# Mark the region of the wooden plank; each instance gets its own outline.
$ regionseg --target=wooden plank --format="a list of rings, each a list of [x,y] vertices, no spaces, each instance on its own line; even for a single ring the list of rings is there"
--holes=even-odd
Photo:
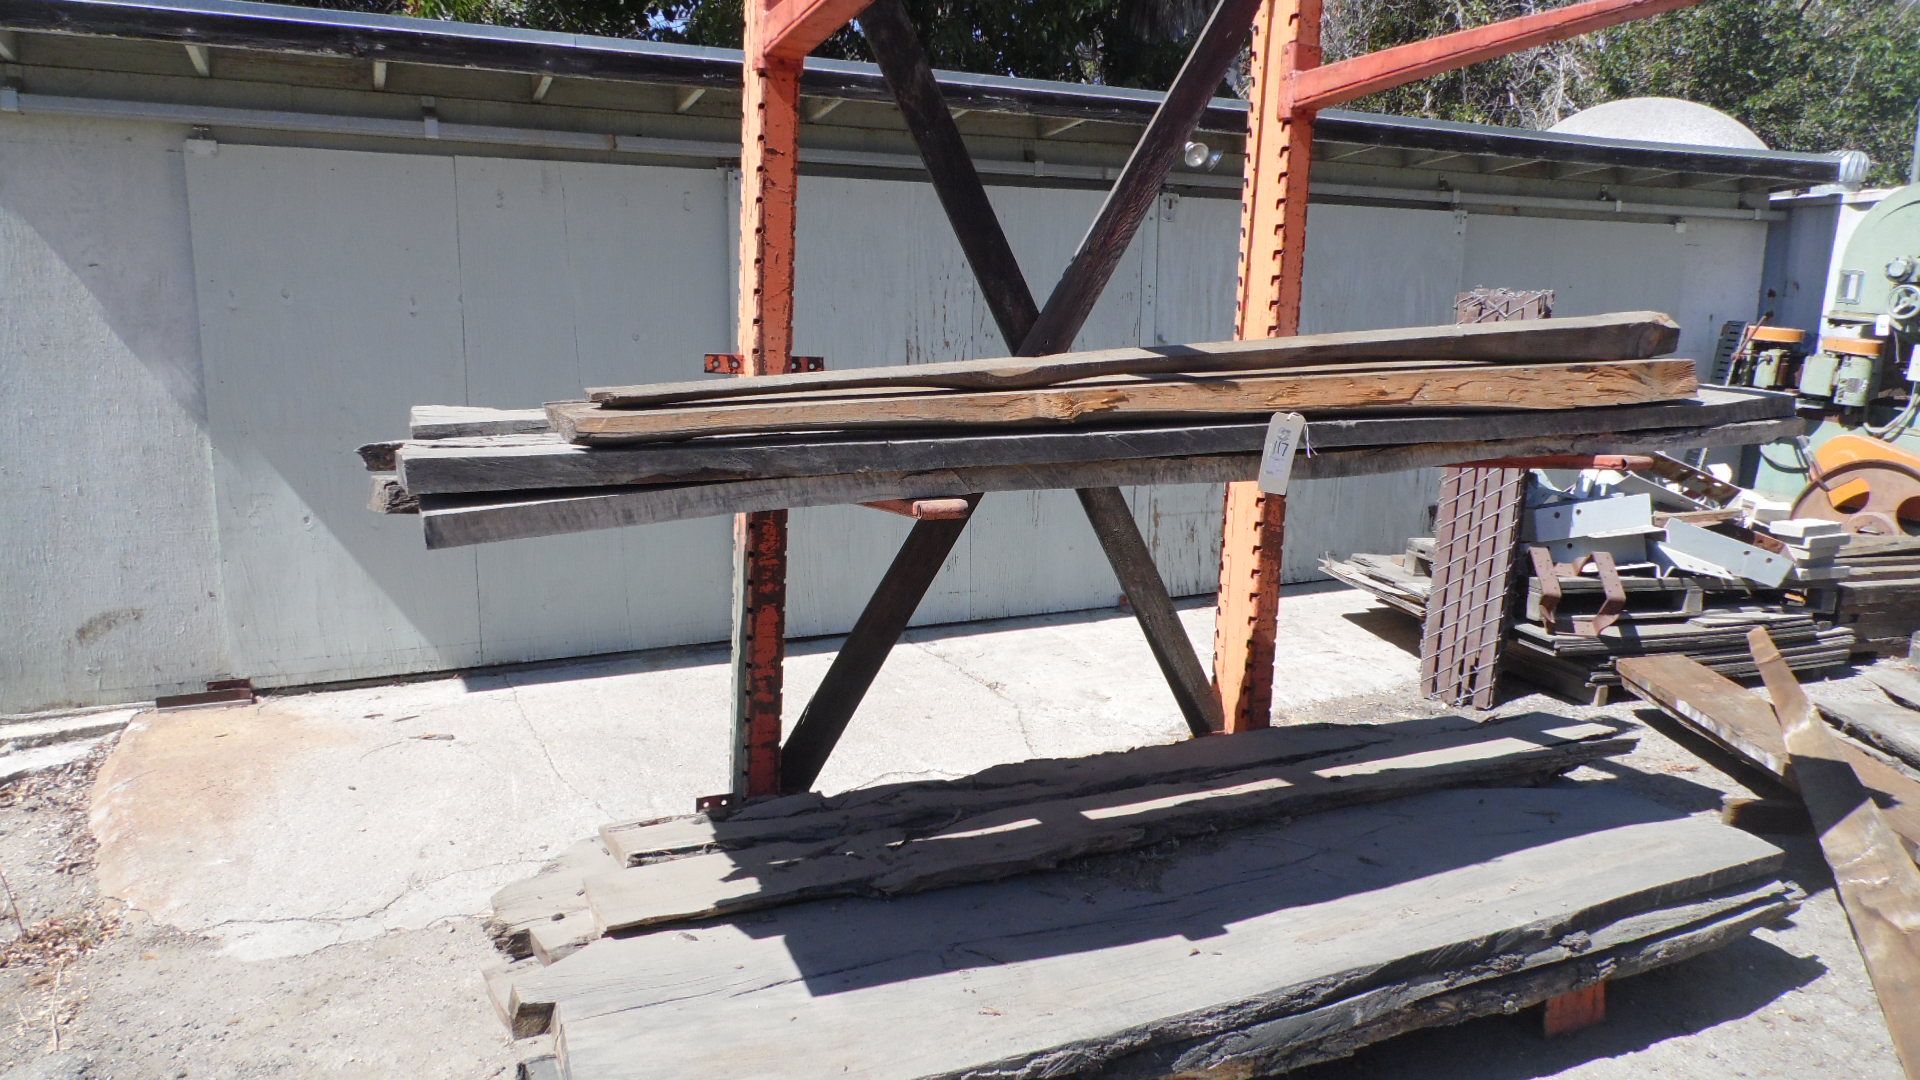
[[[1698,388],[1691,360],[1652,360],[1371,372],[1143,379],[1127,383],[974,393],[931,393],[880,398],[773,401],[650,410],[606,409],[586,402],[549,404],[549,422],[571,441],[586,443],[631,442],[750,432],[891,427],[923,427],[983,424],[1042,425],[1160,417],[1189,417],[1342,409],[1528,409],[1621,405],[1686,397]]]
[[[1192,734],[1202,736],[1220,731],[1223,725],[1217,697],[1177,614],[1164,583],[1121,491],[1117,487],[1080,488],[1077,495],[1146,637],[1154,659],[1162,671]]]
[[[1901,761],[1910,768],[1920,769],[1920,711],[1882,702],[1841,700],[1836,697],[1824,697],[1818,708],[1841,730],[1858,741]]]
[[[1142,133],[1089,230],[1074,253],[1019,351],[1027,355],[1056,354],[1069,348],[1113,274],[1216,91],[1250,38],[1253,16],[1262,0],[1218,0],[1173,82]]]
[[[576,1080],[653,1076],[875,1076],[1252,1074],[1175,1068],[1134,1058],[1190,1040],[1226,1038],[1253,1025],[1270,1024],[1268,1044],[1298,1044],[1330,1031],[1345,1031],[1462,985],[1658,937],[1747,909],[1783,910],[1776,848],[1705,819],[1681,818],[1627,794],[1584,790],[1457,790],[1232,833],[1220,845],[1179,850],[1150,887],[1120,864],[1075,875],[942,891],[891,902],[851,901],[783,910],[753,925],[723,925],[594,944],[535,976],[556,1002],[559,1052]],[[888,1037],[848,1039],[851,1024]]]
[[[931,182],[1009,350],[1018,348],[1025,339],[1039,311],[961,135],[946,104],[902,0],[876,0],[860,20],[861,29],[928,170]],[[797,374],[784,378],[810,380],[821,387],[861,385],[862,369]],[[682,383],[680,392],[703,396],[711,383]],[[651,402],[676,400],[675,391],[657,387]],[[951,363],[920,366],[946,368]]]
[[[601,828],[601,840],[619,865],[634,865],[676,856],[768,844],[826,840],[873,828],[930,829],[966,814],[1035,802],[1108,792],[1140,784],[1189,781],[1259,765],[1283,765],[1378,744],[1410,733],[1404,726],[1384,724],[1306,724],[1292,729],[1283,737],[1263,734],[1245,739],[1189,741],[1072,758],[1040,759],[998,765],[956,780],[918,781],[855,789],[835,796],[797,795],[751,803],[719,820],[702,815],[612,824]],[[1470,730],[1474,724],[1461,716],[1411,722],[1420,733]]]
[[[427,548],[441,548],[726,514],[745,510],[859,503],[884,499],[947,498],[983,492],[1148,484],[1209,483],[1244,479],[1257,474],[1258,455],[1216,455],[738,481],[731,483],[582,490],[559,495],[543,493],[421,497]],[[1485,443],[1444,443],[1392,449],[1332,452],[1299,459],[1294,470],[1296,479],[1367,475],[1467,460],[1483,455],[1533,453],[1543,447],[1618,452],[1691,445],[1739,445],[1792,435],[1802,429],[1797,419],[1697,429],[1542,437]]]
[[[1095,350],[1031,358],[995,358],[773,375],[749,387],[726,379],[588,388],[588,400],[614,407],[640,407],[680,402],[709,401],[776,390],[813,393],[871,388],[931,387],[976,391],[1032,389],[1103,376],[1268,370],[1311,363],[1428,360],[1507,362],[1645,359],[1671,352],[1678,343],[1678,326],[1667,316],[1652,312],[1630,312],[1577,318],[1363,331],[1237,341]]]
[[[1864,674],[1889,698],[1911,709],[1920,710],[1920,673],[1908,666],[1883,664],[1865,669]]]
[[[611,932],[671,924],[831,895],[893,895],[1026,873],[1085,856],[1128,849],[1252,820],[1298,814],[1462,784],[1551,775],[1631,746],[1614,726],[1533,717],[1487,725],[1473,732],[1438,734],[1283,767],[1253,767],[1198,782],[1151,785],[1098,795],[1047,801],[968,817],[930,834],[911,838],[894,829],[852,837],[825,850],[802,846],[710,854],[618,870],[587,880],[588,904],[602,929]]]
[[[550,433],[402,443],[395,454],[403,482],[418,495],[819,475],[860,471],[889,471],[1229,453],[1258,454],[1266,427],[1265,419],[1023,431],[986,430],[931,434],[826,433],[587,448]],[[1462,415],[1317,417],[1308,424],[1304,442],[1319,452],[1349,448],[1676,428],[1701,428],[1792,417],[1790,399],[1704,387],[1692,398],[1671,402],[1594,408]]]
[[[407,491],[394,473],[374,473],[371,478],[371,491],[368,508],[375,513],[388,514],[418,514],[420,507],[418,498]]]
[[[503,409],[462,406],[416,405],[410,409],[409,426],[410,437],[415,440],[540,433],[550,430],[544,409]]]
[[[1908,1077],[1920,1077],[1920,871],[1763,629],[1754,629],[1751,641],[1755,662],[1764,678],[1789,756],[1788,766],[1815,826],[1898,1056]]]
[[[529,933],[532,927],[572,910],[585,910],[584,879],[619,866],[600,840],[596,838],[581,841],[569,847],[537,875],[506,885],[492,897],[490,914],[484,924],[496,947],[511,958],[526,958],[532,955]]]
[[[1788,773],[1788,749],[1773,712],[1765,700],[1693,660],[1678,655],[1621,659],[1615,666],[1624,686],[1725,750],[1780,779],[1788,788],[1797,790],[1797,781]],[[1920,782],[1863,750],[1844,742],[1838,744],[1840,756],[1867,786],[1895,832],[1903,838],[1910,852],[1920,856]]]

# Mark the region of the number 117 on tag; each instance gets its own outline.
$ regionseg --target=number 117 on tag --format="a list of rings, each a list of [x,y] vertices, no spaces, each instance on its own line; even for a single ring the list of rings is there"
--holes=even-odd
[[[1270,421],[1263,444],[1262,456],[1257,479],[1259,487],[1265,493],[1280,495],[1286,494],[1296,452],[1300,447],[1306,426],[1306,420],[1300,413],[1276,413]]]

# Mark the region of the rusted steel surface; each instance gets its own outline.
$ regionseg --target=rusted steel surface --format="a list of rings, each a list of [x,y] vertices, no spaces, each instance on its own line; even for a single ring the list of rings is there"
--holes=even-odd
[[[736,791],[747,796],[769,795],[779,791],[779,772],[786,579],[787,510],[736,515],[734,524],[735,568],[735,619],[733,641],[733,694],[736,720],[733,768]]]
[[[788,371],[791,364],[800,75],[805,48],[795,58],[768,56],[770,13],[754,0],[746,5],[746,46],[743,72],[740,253],[736,344],[744,361],[740,376],[751,377]],[[733,688],[734,692],[733,775],[736,792],[749,797],[778,792],[787,535],[786,511],[736,515],[734,530]]]
[[[921,520],[961,520],[970,516],[974,504],[965,498],[932,498],[928,499],[893,499],[872,501],[860,504],[869,508]]]
[[[1556,295],[1553,290],[1517,290],[1485,287],[1458,294],[1455,303],[1456,324],[1468,324],[1551,318]]]
[[[1243,190],[1236,338],[1245,339],[1291,335],[1298,333],[1312,129],[1311,114],[1297,109],[1293,91],[1295,73],[1319,64],[1321,0],[1268,0],[1256,15],[1251,48],[1247,174]],[[1274,657],[1285,512],[1285,498],[1263,494],[1254,482],[1227,485],[1215,638],[1214,679],[1228,733],[1263,728],[1270,724]]]
[[[1564,1036],[1603,1022],[1606,1016],[1606,981],[1602,981],[1547,999],[1543,1004],[1542,1022],[1544,1034],[1549,1037]]]
[[[1474,461],[1461,463],[1459,467],[1493,468],[1602,469],[1618,471],[1637,470],[1651,466],[1655,459],[1649,455],[1626,455],[1610,454],[1604,455],[1554,454]]]
[[[1591,0],[1383,50],[1302,73],[1297,81],[1297,101],[1302,108],[1323,109],[1468,65],[1614,25],[1690,6],[1698,0]]]
[[[1444,472],[1437,513],[1431,592],[1420,642],[1422,693],[1448,705],[1490,708],[1494,702],[1500,647],[1503,641],[1514,554],[1528,473],[1523,469],[1455,468]]]
[[[1602,585],[1603,601],[1594,616],[1575,622],[1575,634],[1596,637],[1617,622],[1626,607],[1625,589],[1612,556],[1606,552],[1596,552],[1581,556],[1568,565],[1555,564],[1546,547],[1530,546],[1528,550],[1535,577],[1540,583],[1539,611],[1542,628],[1551,633],[1555,630],[1558,602],[1563,597],[1562,580],[1579,577],[1589,563],[1595,567]]]
[[[736,375],[749,373],[747,357],[738,353],[709,353],[704,355],[703,368],[707,373]],[[824,371],[825,367],[824,357],[816,356],[790,356],[779,373],[792,374]]]
[[[1893,1041],[1896,1053],[1908,1077],[1920,1077],[1920,872],[1808,699],[1766,630],[1757,627],[1749,633],[1750,645],[1784,736],[1790,774],[1807,806]]]

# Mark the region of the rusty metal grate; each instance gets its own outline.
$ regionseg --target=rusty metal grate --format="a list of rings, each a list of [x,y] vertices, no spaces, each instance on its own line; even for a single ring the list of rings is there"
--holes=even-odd
[[[1499,658],[1509,601],[1515,546],[1528,472],[1518,468],[1452,468],[1443,473],[1437,516],[1431,591],[1421,641],[1422,693],[1446,704],[1484,709],[1493,706]]]
[[[1524,319],[1542,319],[1551,317],[1555,298],[1554,290],[1521,291],[1517,290],[1480,288],[1457,295],[1455,305],[1456,323],[1466,324]]]

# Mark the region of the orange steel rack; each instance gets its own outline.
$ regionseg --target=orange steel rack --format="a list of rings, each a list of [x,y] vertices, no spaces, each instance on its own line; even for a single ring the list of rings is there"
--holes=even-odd
[[[1493,57],[1688,6],[1697,0],[1592,0],[1323,65],[1320,46],[1321,0],[1221,0],[1083,242],[1044,306],[1036,305],[992,212],[901,0],[746,0],[738,333],[742,378],[791,370],[800,75],[807,53],[856,19],[896,98],[997,324],[1018,354],[1039,355],[1067,349],[1233,60],[1252,36],[1252,85],[1243,198],[1236,335],[1245,339],[1298,332],[1313,122],[1319,110]],[[961,530],[978,494],[965,507],[921,516],[783,748],[781,726],[787,524],[784,510],[740,515],[735,521],[734,681],[735,795],[754,796],[808,787]],[[1194,733],[1265,728],[1270,718],[1285,502],[1242,481],[1227,488],[1212,680],[1201,670],[1117,488],[1083,489],[1079,495]]]

